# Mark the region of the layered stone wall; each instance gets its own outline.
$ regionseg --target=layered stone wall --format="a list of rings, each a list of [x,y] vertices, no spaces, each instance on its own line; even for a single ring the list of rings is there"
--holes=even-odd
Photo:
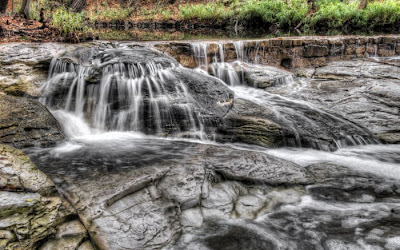
[[[233,61],[237,60],[237,53],[238,47],[241,47],[243,53],[247,59],[253,62],[256,60],[260,64],[280,66],[288,68],[324,66],[328,61],[345,60],[356,58],[379,57],[386,57],[400,54],[400,35],[386,35],[384,36],[351,36],[329,37],[289,37],[260,40],[256,40],[240,41],[240,46],[238,46],[238,41],[227,41],[221,42],[215,41],[203,42],[207,44],[207,62],[212,62],[215,57],[220,55],[220,47],[223,46],[223,54],[225,62]],[[185,41],[180,42],[162,42],[153,44],[156,48],[169,54],[184,66],[193,68],[197,66],[195,55],[193,49],[193,42]]]

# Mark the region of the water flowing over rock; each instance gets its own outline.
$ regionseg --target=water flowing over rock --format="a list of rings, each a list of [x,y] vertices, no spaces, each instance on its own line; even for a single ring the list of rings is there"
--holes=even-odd
[[[219,129],[221,141],[244,142],[268,147],[275,146],[281,146],[310,147],[322,150],[332,150],[349,145],[358,145],[378,143],[377,138],[369,131],[356,123],[347,121],[344,117],[337,114],[333,115],[327,111],[323,111],[307,103],[283,98],[278,95],[271,95],[266,92],[245,87],[246,84],[256,88],[266,89],[292,86],[292,83],[298,81],[294,75],[288,71],[269,66],[248,64],[248,62],[258,62],[257,57],[251,57],[246,51],[241,42],[235,42],[235,49],[238,61],[233,63],[225,63],[223,45],[219,43],[219,48],[215,53],[212,64],[205,60],[209,43],[192,43],[195,57],[199,67],[206,70],[201,72],[209,73],[219,78],[229,85],[235,94],[236,98],[231,109],[221,122]]]
[[[312,74],[305,75],[303,70],[298,70],[297,74],[304,78],[291,84],[274,88],[267,89],[268,92],[301,100],[306,100],[321,109],[334,114],[340,115],[353,122],[361,125],[367,128],[383,141],[390,143],[399,143],[400,119],[399,111],[400,103],[399,90],[400,86],[399,67],[395,65],[389,65],[376,60],[371,61],[351,61],[333,62],[325,67],[318,68],[314,70],[308,70]],[[392,64],[395,64],[396,59],[392,59]]]
[[[397,166],[394,162],[376,162],[377,168],[371,168],[364,162],[373,162],[375,158],[359,161],[371,153],[353,150],[361,156],[351,163],[351,149],[329,165],[323,161],[333,161],[334,154],[320,151],[299,151],[297,158],[303,157],[311,162],[303,161],[304,167],[262,152],[226,146],[214,146],[196,143],[149,138],[142,135],[117,134],[109,135],[105,134],[96,140],[90,137],[77,139],[57,148],[32,152],[31,156],[38,165],[55,180],[64,194],[77,210],[84,224],[89,230],[92,240],[98,249],[153,249],[164,248],[169,249],[236,248],[257,249],[261,247],[296,249],[314,249],[334,244],[333,239],[339,244],[385,246],[393,236],[400,232],[398,206],[400,191]],[[381,230],[375,241],[369,238],[376,230]],[[390,157],[384,159],[396,159],[397,148]],[[316,163],[310,155],[314,155],[323,163]],[[51,167],[45,162],[58,162]],[[275,154],[281,151],[276,149],[268,153]],[[349,166],[335,165],[341,161]],[[326,159],[320,157],[317,152],[324,154]],[[377,155],[384,154],[377,149]],[[285,155],[290,156],[289,149]],[[397,178],[389,178],[390,174]]]
[[[201,137],[203,132],[212,134],[220,117],[227,112],[230,106],[221,104],[230,99],[232,95],[231,91],[218,81],[194,71],[183,68],[174,60],[154,50],[132,45],[113,48],[103,46],[89,49],[83,48],[68,52],[52,61],[48,81],[42,90],[44,96],[43,101],[48,106],[54,108],[61,108],[67,111],[74,111],[77,116],[86,117],[94,128],[102,130],[138,131],[150,134],[166,135],[191,133]]]
[[[37,89],[47,77],[49,65],[52,58],[59,53],[71,47],[70,45],[54,43],[32,44],[34,43],[7,43],[5,44],[0,44],[0,91],[11,95],[20,96],[29,95],[27,96],[39,97],[41,93]]]

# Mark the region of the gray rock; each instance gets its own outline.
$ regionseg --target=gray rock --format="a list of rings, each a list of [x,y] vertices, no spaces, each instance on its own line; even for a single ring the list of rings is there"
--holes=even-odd
[[[25,98],[0,95],[0,142],[4,144],[9,144],[19,148],[34,146],[48,146],[53,145],[57,142],[63,140],[64,136],[60,126],[56,120],[47,109],[37,101]]]
[[[269,147],[275,147],[284,144],[284,135],[285,129],[276,123],[272,121],[273,113],[272,111],[268,109],[249,101],[241,99],[235,99],[233,107],[223,118],[218,128],[219,136],[220,134],[219,140],[223,141],[242,142]]]
[[[62,51],[72,46],[71,45],[52,43],[9,43],[5,44],[0,44],[0,91],[10,95],[21,96],[27,95],[36,97],[40,96],[40,92],[38,88],[42,82],[46,79],[49,65],[53,57]]]
[[[135,167],[132,162],[113,165],[108,171],[92,169],[86,171],[79,168],[71,167],[62,174],[54,169],[47,168],[51,176],[60,180],[58,184],[61,191],[76,209],[89,232],[92,240],[99,249],[125,249],[160,248],[170,244],[179,238],[180,234],[202,226],[204,221],[219,216],[226,218],[256,218],[269,211],[267,201],[276,199],[273,195],[269,198],[265,195],[275,189],[267,185],[276,185],[283,183],[290,185],[299,185],[309,182],[309,177],[301,166],[261,153],[241,151],[229,148],[197,144],[187,144],[183,158],[179,157],[164,161],[150,161],[145,163],[145,167]],[[73,156],[76,162],[85,161],[87,154],[83,148]],[[263,185],[255,186],[247,183],[258,183]]]
[[[85,238],[87,238],[87,231],[79,221],[75,221],[69,222],[70,218],[76,216],[74,213],[56,191],[55,187],[51,180],[32,163],[29,158],[17,149],[2,145],[0,145],[0,249],[35,249],[39,247],[49,238],[56,237],[66,239],[64,242],[54,245],[53,243],[45,243],[43,249],[59,249],[59,247],[69,247],[68,249],[75,249],[80,244],[75,244],[75,247],[71,247],[75,243],[79,243]],[[76,239],[78,234],[80,240]]]
[[[304,79],[295,85],[287,86],[282,86],[267,90],[269,92],[310,102],[322,109],[341,116],[372,131],[380,140],[390,143],[399,143],[400,119],[399,111],[400,103],[400,92],[399,67],[395,65],[388,65],[381,62],[357,61],[332,62],[328,66],[316,69],[313,79]]]

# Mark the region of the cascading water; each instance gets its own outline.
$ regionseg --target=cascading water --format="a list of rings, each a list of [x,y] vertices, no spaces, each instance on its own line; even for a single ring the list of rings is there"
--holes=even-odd
[[[69,140],[53,148],[35,148],[27,150],[34,163],[52,179],[77,212],[80,218],[91,231],[90,241],[109,249],[302,249],[398,249],[400,245],[400,179],[400,148],[396,145],[364,145],[342,148],[332,152],[327,151],[349,145],[374,143],[374,137],[365,129],[340,116],[317,108],[307,101],[278,95],[283,86],[293,92],[302,87],[292,74],[275,73],[275,81],[262,85],[244,84],[250,68],[253,74],[269,78],[274,70],[245,59],[254,53],[238,51],[238,60],[234,64],[225,60],[226,44],[219,43],[217,49],[198,43],[196,59],[203,66],[203,73],[183,68],[172,59],[162,54],[142,47],[128,46],[85,48],[63,54],[52,61],[48,80],[43,87],[43,101],[61,123]],[[267,148],[249,144],[202,142],[195,140],[157,137],[134,132],[162,135],[201,137],[202,132],[209,134],[230,114],[239,121],[250,121],[233,128],[257,133],[249,135],[250,139],[260,131],[249,129],[252,124],[277,124],[291,133],[285,146],[314,147],[325,151],[303,148]],[[207,61],[209,49],[216,51],[213,63]],[[204,67],[210,73],[226,82],[204,74]],[[256,123],[266,118],[272,123]],[[268,92],[269,87],[276,88],[277,92]],[[240,103],[250,104],[237,109]],[[247,48],[238,44],[238,50]],[[102,132],[90,135],[95,130]]]
[[[226,83],[235,94],[235,98],[239,98],[254,102],[270,110],[273,114],[270,119],[288,129],[291,136],[285,138],[285,145],[297,147],[310,147],[322,150],[330,150],[355,145],[360,145],[375,144],[380,142],[369,131],[355,124],[335,115],[330,114],[315,107],[309,103],[293,100],[269,93],[263,90],[257,90],[256,87],[270,87],[290,84],[300,80],[295,78],[293,74],[273,67],[268,66],[258,65],[258,55],[260,47],[260,42],[252,42],[251,47],[247,41],[233,41],[236,55],[236,60],[230,63],[225,62],[224,48],[227,42],[209,43],[205,43],[197,42],[192,44],[193,52],[197,63],[202,72],[217,77]],[[334,138],[329,146],[312,137],[325,133],[326,138]],[[250,80],[252,74],[257,75],[263,80],[267,79],[268,84],[261,84],[256,81],[253,84]],[[208,60],[209,51],[211,47],[215,48],[215,44],[218,48],[212,58],[213,62],[209,65]],[[250,88],[246,86],[255,87]]]
[[[41,100],[44,104],[52,109],[60,109],[74,114],[81,119],[87,120],[91,127],[100,131],[135,131],[151,134],[166,135],[170,134],[195,137],[204,139],[204,121],[200,114],[203,107],[189,92],[187,85],[190,79],[184,83],[180,77],[184,70],[174,60],[149,49],[121,47],[116,49],[112,48],[80,49],[76,51],[67,53],[60,57],[52,60],[49,73],[49,79],[42,88],[43,96]]]

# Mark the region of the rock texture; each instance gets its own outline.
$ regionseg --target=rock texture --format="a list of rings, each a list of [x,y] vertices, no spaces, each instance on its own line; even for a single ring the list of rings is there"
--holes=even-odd
[[[388,57],[399,54],[398,45],[400,41],[400,37],[396,35],[389,35],[385,36],[373,36],[369,37],[361,36],[321,37],[284,37],[255,41],[223,42],[224,62],[231,62],[239,59],[266,65],[282,66],[286,68],[313,67],[326,65],[329,61],[346,60],[356,58],[366,58],[376,56]],[[170,43],[161,42],[152,44],[156,48],[169,54],[184,66],[193,68],[198,66],[194,56],[192,45],[190,42],[178,42]],[[210,41],[207,46],[207,62],[211,63],[215,57],[219,52],[219,43]]]
[[[0,91],[10,95],[21,96],[27,95],[36,97],[40,95],[38,88],[43,81],[47,78],[48,69],[53,56],[71,46],[70,45],[51,43],[39,43],[35,44],[31,43],[9,43],[0,45]]]
[[[400,103],[400,84],[399,67],[394,59],[389,61],[372,60],[360,61],[362,60],[334,62],[330,63],[326,66],[315,69],[305,70],[301,69],[296,71],[297,75],[304,78],[290,84],[274,88],[265,89],[269,92],[296,99],[305,100],[328,112],[340,115],[351,121],[369,129],[383,141],[389,143],[400,143],[400,115],[399,111]]]
[[[9,144],[19,148],[34,146],[48,146],[53,145],[57,142],[63,140],[64,136],[58,123],[48,110],[37,101],[21,97],[16,97],[4,95],[0,95],[0,143]]]
[[[76,249],[83,241],[88,238],[86,230],[78,220],[69,221],[77,217],[72,207],[64,200],[60,196],[57,192],[53,182],[31,162],[29,158],[22,152],[16,149],[0,144],[0,248],[3,249]],[[43,243],[54,237],[58,240],[49,247],[51,243],[47,243],[42,247]],[[73,240],[72,234],[76,238],[79,234],[79,239]]]
[[[227,147],[177,142],[146,141],[149,145],[141,143],[126,144],[97,163],[107,146],[102,144],[84,145],[78,150],[65,152],[59,155],[43,153],[33,157],[41,165],[49,161],[58,162],[55,166],[43,168],[52,177],[77,210],[97,249],[201,249],[205,248],[230,249],[257,249],[261,248],[314,249],[332,245],[333,239],[358,246],[360,240],[383,247],[387,243],[387,239],[400,232],[398,225],[400,219],[397,206],[400,195],[400,184],[398,179],[383,178],[371,174],[359,172],[347,167],[324,163],[314,164],[304,167],[263,153]],[[374,244],[370,240],[371,231],[380,229],[384,232]],[[133,153],[128,155],[120,150]],[[143,148],[138,151],[138,145]],[[71,165],[71,158],[75,163]]]
[[[202,226],[205,219],[217,216],[229,218],[254,218],[268,210],[267,199],[263,195],[275,189],[269,185],[285,184],[290,186],[308,183],[311,177],[298,165],[264,154],[204,145],[183,144],[185,148],[178,151],[179,157],[168,155],[168,160],[152,160],[145,162],[143,167],[131,161],[124,162],[110,166],[109,171],[104,172],[101,168],[92,168],[90,164],[83,169],[77,165],[72,166],[63,174],[55,168],[45,169],[57,182],[62,191],[77,210],[94,243],[98,249],[149,249],[160,248],[174,242],[182,232]],[[83,155],[87,155],[91,149],[83,148],[78,152],[72,153],[77,162],[84,161]],[[146,159],[148,154],[146,149],[140,159]],[[263,184],[255,187],[247,183],[252,182]],[[163,147],[172,147],[165,145],[157,150],[163,152]],[[75,171],[81,172],[78,176]]]

